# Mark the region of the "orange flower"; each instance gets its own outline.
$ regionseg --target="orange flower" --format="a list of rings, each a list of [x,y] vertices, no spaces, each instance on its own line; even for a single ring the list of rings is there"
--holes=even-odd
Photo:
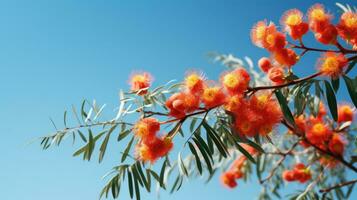
[[[293,171],[294,175],[294,179],[295,179],[301,183],[305,183],[307,181],[311,179],[311,173],[309,169],[302,163],[297,163],[294,167]]]
[[[166,102],[166,107],[170,110],[169,115],[178,118],[184,117],[186,114],[194,111],[198,109],[199,105],[199,98],[198,98],[194,95],[190,93],[189,93],[179,92],[181,93],[176,93],[171,96]]]
[[[282,175],[283,179],[286,181],[290,182],[295,181],[299,181],[300,183],[304,183],[309,180],[311,179],[311,171],[302,163],[297,163],[292,170],[285,170]]]
[[[277,67],[272,67],[268,72],[268,78],[273,82],[278,85],[281,84],[283,84],[285,82],[285,78],[284,69],[280,67],[276,66]]]
[[[327,45],[330,44],[335,44],[337,39],[337,34],[338,34],[337,30],[335,26],[331,24],[329,24],[320,32],[315,33],[315,38],[320,42],[323,44]]]
[[[229,111],[233,113],[238,113],[243,106],[244,108],[245,104],[246,104],[242,95],[235,95],[227,97],[226,101],[224,105],[225,110]]]
[[[142,139],[151,138],[156,135],[156,134],[160,129],[160,124],[157,119],[153,118],[144,118],[139,121],[134,125],[133,130],[134,134],[138,137]]]
[[[193,94],[198,95],[202,94],[204,87],[204,77],[203,75],[198,73],[199,72],[189,72],[185,78],[185,86],[188,91],[189,92]]]
[[[348,11],[349,12],[345,12],[341,15],[339,23],[337,26],[338,34],[344,39],[350,42],[355,45],[356,43],[357,45],[357,14],[356,12]]]
[[[343,105],[338,107],[338,122],[342,122],[353,121],[354,116],[354,112],[353,108],[348,105]]]
[[[343,138],[339,134],[335,133],[334,133],[331,138],[328,145],[329,146],[329,150],[333,153],[337,155],[342,156],[344,152],[345,146],[345,142]]]
[[[272,99],[271,94],[267,92],[258,92],[248,100],[250,101],[243,106],[235,116],[235,121],[234,126],[238,133],[248,137],[252,137],[258,134],[263,135],[269,134],[277,124],[281,121],[282,115],[280,108],[278,104],[275,99]]]
[[[258,64],[258,65],[263,72],[267,73],[269,70],[270,69],[273,67],[271,62],[269,58],[265,57],[263,57],[259,59]]]
[[[206,108],[210,108],[221,105],[225,102],[225,95],[223,92],[222,88],[221,88],[217,86],[212,86],[210,87],[206,87],[203,92],[202,97],[202,101],[205,105]]]
[[[143,73],[137,73],[132,75],[130,79],[129,84],[131,85],[131,89],[133,92],[137,92],[138,95],[144,95],[147,93],[148,89],[150,86],[152,81],[152,77],[149,73],[145,72],[141,72]]]
[[[221,82],[224,88],[231,94],[243,93],[248,87],[249,85],[250,77],[247,71],[243,68],[238,68],[230,72],[224,73],[221,77]]]
[[[280,65],[285,66],[290,68],[291,66],[295,65],[298,60],[298,57],[294,50],[286,48],[283,48],[277,51],[273,52],[273,59],[280,64]]]
[[[238,185],[237,184],[235,177],[235,174],[231,172],[228,171],[228,172],[223,173],[221,176],[221,181],[223,185],[229,188],[234,188]]]
[[[308,25],[307,23],[303,21],[303,13],[300,11],[296,9],[292,9],[285,12],[281,20],[281,24],[284,26],[284,30],[294,39],[301,39],[302,36],[307,33],[308,29]]]
[[[136,147],[136,154],[139,160],[146,162],[149,161],[153,163],[159,158],[164,156],[168,154],[169,150],[170,152],[173,147],[173,144],[170,138],[161,138],[155,137],[149,140],[139,142]]]
[[[320,144],[327,140],[328,140],[332,133],[328,126],[322,122],[318,122],[313,124],[312,124],[307,131],[306,135],[308,140],[314,143],[315,144]]]
[[[324,30],[330,23],[332,16],[327,13],[326,12],[323,5],[319,4],[315,4],[309,9],[308,14],[308,19],[310,28],[315,32],[320,32]]]
[[[319,67],[322,74],[326,76],[330,76],[333,78],[338,78],[342,73],[343,75],[343,68],[347,66],[348,62],[347,58],[342,54],[338,54],[331,52],[327,52],[320,58],[319,63]]]
[[[264,42],[266,36],[268,31],[269,28],[270,32],[274,31],[275,32],[276,30],[275,25],[272,23],[271,22],[268,26],[266,22],[267,21],[260,21],[256,24],[254,25],[251,31],[251,39],[254,44],[259,47],[264,48],[265,44]]]
[[[283,170],[282,176],[284,180],[290,182],[295,181],[294,174],[294,172],[290,170],[285,170],[284,172]]]
[[[265,48],[270,51],[274,51],[283,48],[286,44],[286,40],[285,35],[277,31],[275,26],[273,23],[269,23],[269,25],[264,21],[260,21],[255,25],[254,25],[252,30],[251,33],[251,38],[254,44],[259,47],[264,48]]]

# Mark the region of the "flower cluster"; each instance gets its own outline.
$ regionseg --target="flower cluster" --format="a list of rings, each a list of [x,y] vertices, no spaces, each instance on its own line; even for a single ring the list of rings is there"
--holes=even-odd
[[[158,136],[157,134],[160,129],[160,124],[157,119],[153,118],[143,118],[134,125],[133,130],[135,136],[139,138],[139,142],[136,146],[136,153],[138,158],[143,161],[150,161],[151,163],[155,162],[159,158],[165,156],[173,148],[173,144],[170,138],[163,136]]]
[[[282,119],[282,114],[279,105],[276,100],[272,97],[272,93],[268,92],[258,92],[251,97],[247,99],[242,98],[238,96],[234,96],[229,98],[225,106],[227,110],[231,112],[235,119],[234,123],[234,127],[238,133],[244,136],[252,137],[258,134],[263,136],[269,134],[273,129]]]
[[[335,25],[331,23],[332,15],[325,11],[325,8],[320,4],[315,4],[307,11],[307,20],[304,19],[304,15],[300,10],[294,9],[289,10],[284,13],[280,21],[284,32],[294,40],[298,40],[301,45],[299,48],[309,50],[302,44],[302,38],[310,29],[315,36],[316,40],[326,45],[334,45],[340,49],[342,48],[338,43],[337,36],[339,36],[348,43],[350,43],[356,50],[357,46],[357,13],[352,11],[346,12],[341,15],[339,23]],[[275,84],[281,84],[286,82],[286,78],[289,74],[285,72],[287,67],[289,69],[296,64],[300,57],[295,52],[292,48],[296,46],[288,42],[284,33],[277,30],[277,26],[272,22],[260,21],[252,27],[251,36],[252,42],[257,46],[265,49],[271,53],[271,58],[264,57],[259,60],[258,65],[262,71],[266,73],[269,79]],[[341,53],[328,52],[322,55],[318,63],[319,70],[322,75],[328,76],[335,78],[343,74],[343,70],[347,65],[348,61],[342,49]],[[301,55],[305,53],[304,51]]]
[[[332,153],[337,156],[343,156],[345,148],[347,143],[345,139],[344,133],[338,132],[332,129],[331,126],[326,118],[326,111],[323,105],[324,104],[320,104],[320,108],[318,113],[316,117],[312,116],[308,117],[301,115],[295,118],[295,120],[298,130],[294,133],[300,135],[305,134],[306,139],[301,142],[302,147],[309,147],[309,143],[313,144],[321,149]],[[340,105],[338,108],[338,123],[340,124],[345,122],[349,122],[353,120],[354,113],[354,109],[347,105]],[[328,158],[326,155],[322,155],[321,160],[320,160],[323,164],[327,164],[331,161],[330,167],[336,166],[336,162],[332,158]]]
[[[136,73],[132,75],[129,81],[129,83],[131,86],[131,90],[139,95],[143,95],[147,94],[148,90],[148,89],[151,85],[152,80],[152,76],[148,73],[146,72],[142,72],[140,73]]]
[[[166,106],[169,110],[169,115],[176,118],[183,118],[188,114],[200,109],[201,102],[204,106],[202,109],[209,109],[221,106],[234,118],[234,127],[237,132],[238,133],[244,136],[252,137],[258,134],[265,135],[271,132],[274,126],[279,123],[282,118],[282,114],[279,105],[273,97],[271,92],[258,92],[248,98],[245,94],[249,86],[250,76],[244,68],[237,68],[233,70],[223,73],[220,78],[221,85],[216,84],[210,80],[205,80],[202,75],[196,72],[191,72],[186,76],[183,89],[179,92],[172,95],[166,102]]]
[[[290,182],[297,181],[301,183],[304,183],[311,179],[311,172],[309,168],[307,167],[302,163],[297,163],[292,170],[285,170],[282,175],[283,179],[286,181]]]
[[[244,175],[244,167],[246,163],[247,158],[243,155],[239,157],[232,163],[232,164],[228,170],[221,175],[221,180],[222,184],[229,188],[233,188],[237,186],[237,180],[243,177]],[[249,154],[254,156],[254,155],[258,153],[254,148],[250,146],[245,144],[241,144],[242,146]]]

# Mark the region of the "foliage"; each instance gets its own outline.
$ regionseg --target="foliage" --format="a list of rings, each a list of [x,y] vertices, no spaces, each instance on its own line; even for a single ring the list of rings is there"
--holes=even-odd
[[[304,23],[301,11],[295,10],[286,11],[282,19],[283,27],[286,34],[278,31],[274,24],[263,21],[257,23],[252,30],[252,39],[254,44],[265,49],[271,54],[271,58],[261,59],[258,64],[264,73],[257,72],[253,67],[253,61],[246,57],[244,61],[231,55],[212,54],[213,59],[228,67],[230,71],[221,75],[220,84],[212,84],[199,72],[188,73],[184,81],[178,83],[171,81],[153,89],[151,85],[151,75],[145,72],[136,74],[131,77],[131,88],[129,92],[120,91],[120,104],[114,119],[103,120],[102,115],[105,105],[100,106],[84,99],[79,110],[73,106],[71,112],[78,125],[69,127],[68,111],[64,112],[63,120],[64,128],[59,130],[53,122],[57,132],[41,138],[42,149],[60,145],[64,138],[71,136],[74,142],[79,138],[84,145],[72,154],[89,161],[97,152],[99,163],[103,162],[110,141],[115,140],[126,145],[121,154],[120,164],[116,166],[105,176],[108,180],[99,196],[118,198],[123,184],[127,184],[131,198],[139,199],[142,191],[152,192],[154,185],[172,193],[180,189],[184,182],[192,177],[206,177],[207,182],[222,169],[224,172],[221,177],[223,184],[231,188],[236,186],[238,178],[248,182],[250,176],[256,175],[262,187],[259,199],[284,198],[281,193],[285,182],[298,181],[303,188],[285,197],[291,199],[347,199],[351,193],[356,180],[346,180],[346,173],[356,173],[356,143],[355,132],[357,128],[353,123],[353,113],[357,104],[357,76],[350,75],[357,61],[357,37],[351,33],[357,33],[357,14],[350,7],[337,4],[343,11],[339,24],[335,26],[330,21],[330,14],[325,11],[322,5],[313,5],[308,12],[309,21]],[[300,78],[293,70],[293,66],[307,53],[313,51],[324,53],[318,61],[319,68],[316,73]],[[307,32],[309,28],[318,41],[325,45],[326,49],[308,47],[303,42],[302,38]],[[342,85],[343,79],[353,106],[339,104],[336,98]],[[167,134],[159,134],[159,128],[165,126],[170,130]],[[324,104],[328,106],[329,114],[325,111]],[[353,22],[353,31],[347,24]],[[291,36],[291,41],[286,40],[286,35]],[[348,47],[342,46],[341,41],[345,42]],[[301,51],[299,55],[294,51]]]

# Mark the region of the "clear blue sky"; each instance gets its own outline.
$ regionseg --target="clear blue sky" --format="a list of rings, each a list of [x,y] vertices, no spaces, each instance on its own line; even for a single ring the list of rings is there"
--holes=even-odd
[[[105,183],[100,179],[118,160],[117,148],[112,147],[101,165],[94,161],[89,163],[71,156],[77,146],[73,147],[69,142],[61,147],[42,152],[38,144],[26,145],[31,139],[53,131],[49,117],[61,122],[63,111],[69,108],[71,104],[78,104],[84,98],[95,99],[100,103],[107,103],[109,111],[117,106],[117,94],[120,88],[127,88],[128,74],[135,69],[147,70],[153,74],[158,84],[173,79],[180,79],[188,68],[199,68],[205,71],[210,78],[215,78],[223,69],[220,65],[209,63],[206,54],[212,51],[224,53],[232,53],[239,57],[249,56],[256,60],[267,53],[253,46],[249,38],[249,30],[256,21],[266,18],[278,22],[281,14],[287,9],[296,7],[304,11],[315,2],[297,0],[291,1],[282,0],[278,1],[213,1],[209,0],[201,1],[184,0],[176,1],[90,0],[63,0],[59,1],[37,0],[0,0],[0,90],[2,94],[0,100],[0,150],[1,154],[0,171],[0,200],[23,200],[27,199],[46,200],[60,200],[97,199],[101,186]],[[162,193],[162,199],[174,200],[179,199],[193,200],[198,198],[208,200],[223,199],[253,199],[259,190],[256,182],[246,185],[241,183],[237,189],[229,191],[221,187],[218,179],[205,186],[200,179],[184,185],[180,191],[172,196]],[[316,55],[306,57],[298,66],[303,74],[314,70]],[[329,10],[336,12],[334,1],[324,1]],[[143,199],[156,199],[155,194],[144,195]],[[352,4],[353,0],[341,2]],[[341,95],[346,93],[341,89]]]

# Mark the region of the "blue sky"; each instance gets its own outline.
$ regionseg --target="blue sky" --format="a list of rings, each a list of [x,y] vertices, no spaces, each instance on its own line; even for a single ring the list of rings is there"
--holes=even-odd
[[[150,71],[155,77],[156,85],[172,79],[180,79],[188,68],[199,68],[206,72],[207,76],[214,79],[223,69],[220,65],[210,63],[207,57],[207,52],[231,53],[239,57],[250,56],[254,61],[268,53],[251,45],[249,37],[250,29],[255,22],[265,18],[277,22],[284,11],[295,7],[304,11],[315,2],[296,0],[263,1],[214,1],[210,0],[200,1],[185,0],[175,1],[166,1],[152,0],[148,1],[110,0],[102,1],[86,0],[63,0],[59,1],[37,0],[0,0],[0,90],[2,94],[0,100],[0,152],[2,152],[0,170],[0,199],[8,200],[17,199],[58,200],[97,199],[101,186],[105,183],[100,179],[118,160],[117,148],[112,147],[101,165],[95,161],[89,163],[71,156],[77,146],[73,146],[68,142],[59,148],[42,151],[38,144],[27,145],[34,138],[53,131],[49,119],[50,115],[54,120],[61,121],[63,111],[70,108],[71,104],[79,104],[82,99],[95,99],[100,103],[107,103],[108,112],[117,106],[119,88],[127,88],[128,75],[134,70],[140,69]],[[204,186],[201,180],[195,180],[184,185],[180,191],[170,196],[163,192],[161,199],[201,199],[210,200],[221,198],[223,194],[226,199],[252,199],[259,190],[256,183],[242,184],[235,190],[229,191],[221,187],[218,180]],[[315,70],[316,54],[306,56],[296,67],[302,75]],[[325,0],[324,5],[336,14],[336,8],[333,1]],[[145,195],[143,199],[156,199],[155,194]],[[352,4],[353,0],[341,2]],[[346,94],[344,89],[340,95]]]

